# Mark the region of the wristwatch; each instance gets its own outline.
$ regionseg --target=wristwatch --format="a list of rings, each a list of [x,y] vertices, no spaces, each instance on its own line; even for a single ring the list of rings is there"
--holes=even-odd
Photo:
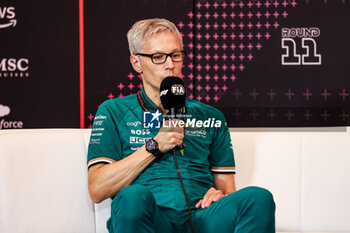
[[[157,140],[156,142],[153,138],[149,140],[148,140],[145,145],[146,151],[147,151],[152,154],[157,158],[160,158],[165,154],[163,153],[159,150]]]

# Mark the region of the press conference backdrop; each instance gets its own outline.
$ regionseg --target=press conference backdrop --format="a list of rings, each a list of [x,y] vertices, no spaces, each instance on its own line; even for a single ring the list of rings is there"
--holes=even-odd
[[[319,126],[350,126],[350,0],[344,0],[218,0],[214,1],[196,0],[97,0],[84,2],[84,18],[80,18],[85,33],[79,40],[79,1],[30,1],[2,0],[0,6],[0,129],[15,128],[73,127],[91,127],[98,106],[107,99],[125,96],[137,92],[142,86],[140,77],[129,64],[129,53],[126,36],[128,30],[136,20],[155,17],[169,19],[177,25],[183,36],[187,56],[184,63],[183,79],[186,84],[188,96],[218,108],[223,111],[230,127]],[[85,67],[84,73],[79,73],[79,65],[82,60]],[[84,53],[79,53],[79,46],[84,42]],[[85,113],[80,117],[82,109]]]

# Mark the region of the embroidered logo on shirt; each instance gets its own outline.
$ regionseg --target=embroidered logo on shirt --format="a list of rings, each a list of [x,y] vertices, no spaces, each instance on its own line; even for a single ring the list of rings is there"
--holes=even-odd
[[[146,142],[147,141],[151,139],[151,138],[134,137],[133,137],[134,136],[130,137],[130,144],[145,144]]]

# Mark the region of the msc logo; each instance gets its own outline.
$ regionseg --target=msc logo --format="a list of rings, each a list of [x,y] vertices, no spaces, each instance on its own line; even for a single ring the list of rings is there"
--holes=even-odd
[[[0,61],[0,77],[27,77],[29,76],[28,72],[29,68],[29,59],[27,58],[18,58],[20,59],[12,58],[2,58]]]
[[[148,112],[144,112],[144,116],[143,118],[144,124],[144,128],[160,128],[161,124],[160,122],[160,118],[159,117],[163,114],[161,114],[158,109],[155,113],[155,111]]]
[[[15,7],[0,7],[0,29],[3,28],[12,27],[10,26],[15,27],[17,23],[17,20],[15,18]],[[2,23],[3,19],[6,19],[6,22],[4,23]]]
[[[28,58],[24,58],[18,59],[12,58],[6,59],[8,58],[3,58],[0,63],[0,71],[17,71],[15,70],[21,71],[23,72],[28,70],[29,68],[28,63],[29,65],[29,60]]]
[[[286,53],[282,54],[281,61],[282,65],[321,65],[321,55],[317,53],[317,44],[315,38],[320,37],[320,29],[315,27],[310,28],[282,28],[282,47]],[[301,49],[299,45],[301,44]]]

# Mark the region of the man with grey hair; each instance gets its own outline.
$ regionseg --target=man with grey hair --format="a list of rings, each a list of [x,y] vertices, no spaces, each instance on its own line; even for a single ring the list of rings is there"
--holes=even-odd
[[[275,232],[274,219],[275,206],[271,193],[263,188],[249,187],[236,191],[234,178],[235,170],[234,156],[227,124],[223,115],[220,111],[210,106],[191,99],[186,99],[186,117],[204,121],[212,117],[223,123],[221,127],[182,128],[179,124],[165,124],[159,129],[144,128],[142,123],[145,112],[163,113],[167,113],[160,100],[160,84],[163,79],[172,76],[180,77],[185,56],[181,35],[174,24],[164,19],[149,19],[136,22],[127,34],[131,54],[130,61],[135,71],[141,74],[143,87],[137,94],[105,101],[96,114],[91,135],[88,154],[89,180],[89,192],[93,202],[98,203],[108,198],[113,198],[111,216],[106,225],[111,233],[175,232],[188,233],[192,232],[205,233],[217,231],[223,233],[239,232],[243,233],[256,232],[270,233]],[[172,156],[172,150],[184,143],[185,149],[176,151],[177,161]],[[179,181],[179,174],[183,177]],[[179,121],[173,118],[173,122]]]

